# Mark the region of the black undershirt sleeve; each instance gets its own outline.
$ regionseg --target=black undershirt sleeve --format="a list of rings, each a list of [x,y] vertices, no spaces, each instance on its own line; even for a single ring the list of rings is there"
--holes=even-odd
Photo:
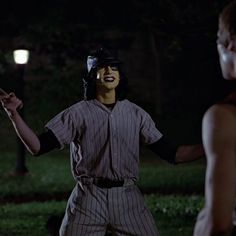
[[[38,153],[35,155],[37,156],[41,155],[50,151],[57,148],[60,148],[60,144],[58,140],[54,134],[50,129],[46,130],[46,131],[39,135],[38,136],[40,143],[40,149]]]
[[[152,144],[146,146],[150,149],[150,150],[157,154],[160,158],[166,161],[167,161],[172,164],[177,164],[175,161],[176,152],[178,147],[172,144],[166,137],[162,136],[159,140]]]

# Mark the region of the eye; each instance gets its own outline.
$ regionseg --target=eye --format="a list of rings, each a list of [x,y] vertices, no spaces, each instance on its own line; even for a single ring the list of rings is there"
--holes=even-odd
[[[111,69],[114,71],[118,71],[118,66],[113,66],[115,65],[111,66]]]

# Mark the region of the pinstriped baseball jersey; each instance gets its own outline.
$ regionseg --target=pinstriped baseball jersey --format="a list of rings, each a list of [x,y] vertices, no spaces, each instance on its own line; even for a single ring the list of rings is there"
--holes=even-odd
[[[82,101],[77,103],[60,113],[47,123],[46,126],[48,129],[52,130],[60,143],[62,148],[66,145],[70,144],[72,171],[75,179],[79,179],[84,176],[108,178],[112,180],[117,180],[126,178],[136,180],[138,176],[139,150],[140,143],[149,144],[153,143],[159,140],[162,136],[161,132],[156,128],[154,123],[150,116],[143,109],[127,100],[119,101],[118,100],[112,111],[108,108],[96,100]]]

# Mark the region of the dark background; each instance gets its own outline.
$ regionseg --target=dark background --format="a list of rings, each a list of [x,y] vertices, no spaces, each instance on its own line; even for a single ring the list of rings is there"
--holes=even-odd
[[[47,121],[58,112],[82,98],[83,93],[81,77],[86,65],[86,58],[90,50],[104,45],[116,49],[123,62],[123,69],[129,80],[129,94],[128,98],[141,106],[151,114],[160,130],[167,134],[180,143],[201,142],[201,118],[208,107],[222,98],[236,86],[234,82],[224,81],[221,75],[216,48],[216,37],[218,22],[218,15],[224,5],[231,1],[221,0],[200,0],[196,1],[180,0],[146,0],[108,1],[104,0],[92,1],[47,0],[35,1],[17,1],[9,0],[0,9],[0,87],[8,91],[16,91],[19,81],[17,77],[17,69],[14,64],[12,56],[13,50],[19,47],[24,47],[30,50],[30,57],[25,76],[25,104],[26,120],[39,132]]]

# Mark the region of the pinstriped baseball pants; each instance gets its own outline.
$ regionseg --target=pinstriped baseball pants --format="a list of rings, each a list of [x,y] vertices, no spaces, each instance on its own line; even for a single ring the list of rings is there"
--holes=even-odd
[[[77,184],[72,192],[67,204],[65,215],[60,230],[60,236],[104,236],[107,228],[112,231],[112,235],[119,236],[126,235],[133,236],[157,236],[159,235],[153,218],[150,212],[145,205],[143,196],[137,186],[133,184],[131,185],[121,187],[105,188],[99,188],[93,184],[83,185],[84,192]]]

